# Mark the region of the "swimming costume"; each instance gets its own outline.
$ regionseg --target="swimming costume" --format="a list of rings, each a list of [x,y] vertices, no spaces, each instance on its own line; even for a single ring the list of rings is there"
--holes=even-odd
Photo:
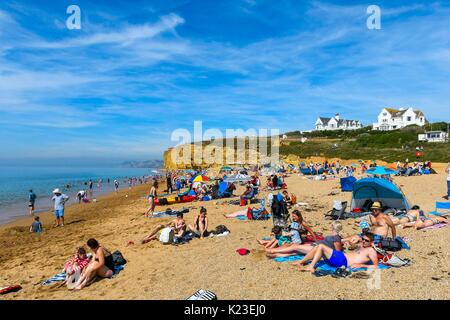
[[[342,251],[339,251],[333,250],[331,257],[327,261],[330,265],[338,268],[339,267],[343,267],[341,266],[347,267],[347,259]]]

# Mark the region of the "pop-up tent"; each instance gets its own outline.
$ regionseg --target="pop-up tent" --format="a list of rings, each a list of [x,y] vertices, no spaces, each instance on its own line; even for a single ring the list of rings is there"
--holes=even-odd
[[[365,204],[367,200],[376,201],[380,201],[383,207],[395,208],[400,210],[403,209],[409,210],[410,206],[405,196],[398,186],[388,180],[380,178],[363,178],[353,183],[353,191],[352,208],[362,208]]]
[[[340,179],[341,188],[341,191],[346,192],[351,192],[353,191],[353,187],[354,183],[358,180],[355,177],[351,176],[343,178]]]
[[[242,174],[237,174],[235,175],[234,175],[224,178],[224,181],[229,183],[236,182],[247,182],[252,180],[252,178],[250,176]]]

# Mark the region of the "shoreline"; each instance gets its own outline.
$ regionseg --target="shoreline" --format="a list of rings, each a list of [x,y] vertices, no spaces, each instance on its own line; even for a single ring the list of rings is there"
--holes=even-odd
[[[0,222],[0,231],[9,227],[23,227],[25,222],[28,222],[28,228],[35,216],[39,216],[45,230],[46,229],[43,222],[49,220],[49,218],[54,219],[54,213],[51,207],[48,209],[42,209],[42,211],[37,212],[33,215],[26,215],[14,216],[8,221]],[[149,187],[149,183],[145,183],[134,186],[131,190],[128,187],[128,186],[120,188],[116,194],[115,190],[102,193],[93,197],[98,201],[87,203],[81,203],[75,202],[65,205],[65,214],[68,210],[72,211],[77,208],[82,206],[86,206],[101,202],[115,195],[120,195],[128,191],[128,192],[135,191],[135,189],[141,189],[145,186]],[[70,200],[73,200],[72,196]]]

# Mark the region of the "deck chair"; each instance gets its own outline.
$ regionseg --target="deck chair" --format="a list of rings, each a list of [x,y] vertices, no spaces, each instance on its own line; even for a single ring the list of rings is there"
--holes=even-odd
[[[450,213],[450,202],[436,202],[435,209],[436,210],[428,213],[430,214],[438,216],[442,216],[449,215]],[[445,212],[440,212],[439,210],[443,210]]]
[[[333,209],[329,211],[325,214],[326,219],[337,220],[341,219],[345,219],[345,211],[347,207],[348,203],[347,201],[342,202],[337,200],[335,200],[333,205]]]

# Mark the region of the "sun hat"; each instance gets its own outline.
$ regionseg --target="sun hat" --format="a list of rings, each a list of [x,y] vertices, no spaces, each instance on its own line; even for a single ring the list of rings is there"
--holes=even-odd
[[[382,207],[380,202],[377,201],[373,203],[370,209],[382,209]]]
[[[56,193],[61,193],[60,189],[58,188],[54,189],[53,191],[54,195]]]

